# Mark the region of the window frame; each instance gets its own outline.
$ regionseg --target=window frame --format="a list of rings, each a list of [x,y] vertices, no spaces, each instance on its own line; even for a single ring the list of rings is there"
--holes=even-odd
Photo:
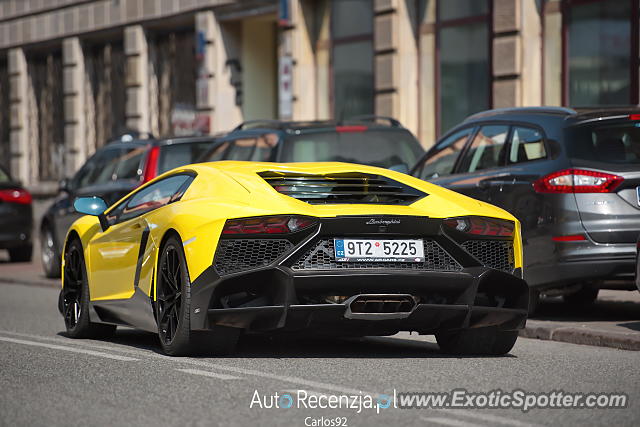
[[[137,189],[133,192],[124,200],[108,209],[104,214],[105,218],[112,212],[117,210],[120,207],[126,207],[128,204],[137,194],[154,185],[162,182],[168,179],[178,176],[186,176],[192,178],[186,180],[176,191],[171,197],[168,203],[164,205],[156,207],[150,210],[142,212],[138,215],[125,219],[121,219],[121,215],[118,215],[113,222],[108,221],[110,227],[124,223],[138,218],[149,213],[153,212],[158,209],[165,207],[180,200],[189,187],[193,182],[197,176],[197,173],[193,171],[183,171],[174,173]],[[180,196],[174,199],[175,195],[182,192]]]
[[[430,150],[426,153],[417,161],[415,166],[411,169],[410,174],[424,180],[426,178],[420,178],[423,169],[427,160],[444,149],[445,148],[438,148],[444,141],[455,134],[466,130],[471,129],[463,146],[453,164],[451,172],[446,175],[442,175],[442,177],[453,175],[456,171],[460,157],[465,151],[470,140],[472,140],[475,136],[479,127],[476,123],[455,127],[448,132],[439,139]],[[420,173],[417,173],[419,169]]]
[[[472,136],[468,139],[467,143],[459,155],[454,167],[454,172],[450,175],[457,174],[474,174],[506,167],[506,153],[509,148],[512,135],[512,122],[504,121],[489,121],[485,122],[476,123],[476,127]],[[483,127],[487,127],[489,126],[507,126],[507,132],[504,143],[505,147],[505,151],[499,160],[497,166],[485,169],[475,170],[471,172],[466,171],[460,172],[461,162],[464,157],[471,148],[473,142],[480,131]]]
[[[336,45],[348,45],[354,43],[367,41],[371,42],[372,56],[371,66],[372,74],[371,82],[372,94],[372,101],[370,107],[373,115],[375,112],[375,101],[376,89],[375,85],[376,77],[376,66],[375,68],[376,55],[374,35],[375,29],[375,21],[376,13],[375,6],[372,1],[372,29],[370,34],[363,33],[344,37],[335,37],[335,24],[333,18],[333,2],[328,2],[330,20],[329,31],[330,54],[329,57],[329,99],[331,117],[338,119],[347,119],[347,117],[336,117],[335,92],[335,71],[334,67],[335,61],[334,49]]]
[[[460,153],[454,167],[454,172],[450,175],[457,174],[473,173],[496,169],[519,164],[529,164],[534,162],[548,160],[551,158],[551,154],[548,139],[544,130],[543,127],[535,123],[521,121],[501,120],[487,120],[489,121],[476,122],[472,125],[477,127],[476,128],[463,149]],[[502,164],[496,167],[489,169],[484,169],[480,171],[468,172],[460,172],[460,161],[463,155],[465,155],[481,127],[482,126],[501,125],[509,127],[507,138],[505,142],[506,147],[505,154],[502,159]],[[526,127],[537,131],[541,134],[546,154],[546,157],[527,162],[515,163],[508,163],[508,159],[506,154],[510,151],[511,147],[513,132],[513,127]]]
[[[629,71],[630,83],[630,94],[629,105],[636,105],[640,104],[640,85],[639,81],[640,77],[640,55],[638,54],[640,43],[640,25],[639,21],[640,17],[640,0],[625,0],[630,2],[631,12],[629,17],[630,21],[630,67]],[[600,3],[609,0],[561,0],[561,7],[562,22],[561,35],[561,97],[562,105],[570,105],[569,86],[570,73],[569,72],[569,21],[572,7],[593,3]]]
[[[435,42],[434,69],[434,84],[435,88],[434,95],[435,127],[436,137],[441,136],[442,128],[441,87],[442,80],[441,77],[441,57],[440,53],[441,45],[441,29],[449,27],[461,27],[468,24],[484,22],[487,26],[488,32],[488,72],[489,80],[486,88],[488,95],[487,99],[488,103],[487,109],[493,108],[493,42],[495,35],[493,22],[494,0],[487,0],[488,6],[486,15],[477,15],[460,18],[440,20],[440,2],[446,0],[436,0],[435,5],[435,22],[434,26]]]
[[[507,150],[507,154],[511,152],[512,147],[513,143],[513,138],[514,130],[516,127],[529,129],[534,130],[540,134],[543,145],[545,152],[545,156],[537,159],[529,160],[522,162],[515,162],[511,163],[508,155],[505,156],[505,165],[507,166],[525,164],[530,164],[535,162],[542,161],[550,159],[550,155],[549,146],[546,135],[542,127],[533,124],[516,122],[512,122],[511,127],[509,133],[508,145]]]

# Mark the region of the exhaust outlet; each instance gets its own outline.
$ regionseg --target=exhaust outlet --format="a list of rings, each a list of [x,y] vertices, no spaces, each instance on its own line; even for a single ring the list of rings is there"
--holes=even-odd
[[[347,308],[345,312],[345,317],[352,319],[377,320],[402,319],[408,317],[417,305],[416,299],[412,295],[404,294],[361,294],[352,297],[345,301]]]

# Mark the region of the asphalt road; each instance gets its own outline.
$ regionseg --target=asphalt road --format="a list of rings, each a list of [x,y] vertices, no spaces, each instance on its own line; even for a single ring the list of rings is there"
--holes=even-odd
[[[491,358],[457,358],[442,355],[431,337],[401,336],[356,340],[247,337],[242,341],[236,356],[224,358],[171,358],[161,355],[154,335],[120,328],[114,338],[103,341],[68,339],[62,333],[65,327],[56,309],[57,290],[49,288],[0,283],[0,426],[147,425],[285,425],[289,426],[322,425],[322,421],[345,417],[348,426],[373,425],[527,426],[538,425],[637,425],[640,418],[640,356],[635,352],[520,338],[510,356]],[[627,393],[628,408],[608,409],[533,409],[525,413],[518,409],[379,409],[320,409],[296,408],[300,397],[337,395],[356,396],[391,394],[397,392],[450,392],[456,388],[477,392],[522,390],[536,393],[553,391]],[[292,408],[259,408],[256,402],[250,408],[256,389],[261,400],[276,393],[290,395],[295,403]]]

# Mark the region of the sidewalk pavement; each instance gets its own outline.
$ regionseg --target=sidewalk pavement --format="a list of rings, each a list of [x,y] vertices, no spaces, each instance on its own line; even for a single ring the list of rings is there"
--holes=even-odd
[[[566,342],[571,343],[640,351],[640,291],[623,291],[601,290],[598,301],[590,307],[582,308],[572,308],[562,303],[561,298],[543,299],[534,318],[527,320],[526,328],[520,332],[520,336],[528,338]],[[31,263],[9,263],[7,257],[0,252],[0,282],[52,287],[60,287],[60,279],[47,279],[44,275],[39,260]]]
[[[520,336],[530,338],[567,342],[571,343],[640,351],[640,294],[637,290],[631,291],[601,290],[598,299],[595,304],[584,308],[571,308],[564,304],[560,298],[548,299],[541,304],[538,311],[532,319],[527,320],[526,328],[520,332]]]

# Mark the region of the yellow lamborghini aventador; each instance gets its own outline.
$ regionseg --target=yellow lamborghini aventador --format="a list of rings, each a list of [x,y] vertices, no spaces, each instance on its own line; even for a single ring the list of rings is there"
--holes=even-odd
[[[435,335],[443,351],[455,353],[500,354],[509,353],[526,318],[529,288],[522,278],[522,248],[518,220],[503,210],[392,170],[342,163],[284,163],[218,162],[186,166],[166,173],[140,187],[110,207],[97,197],[75,199],[75,209],[87,215],[74,222],[66,238],[59,308],[70,336],[80,338],[113,333],[117,325],[131,326],[157,333],[163,350],[170,355],[188,354],[199,349],[230,352],[242,333],[299,332],[353,336],[390,335],[402,330]]]

